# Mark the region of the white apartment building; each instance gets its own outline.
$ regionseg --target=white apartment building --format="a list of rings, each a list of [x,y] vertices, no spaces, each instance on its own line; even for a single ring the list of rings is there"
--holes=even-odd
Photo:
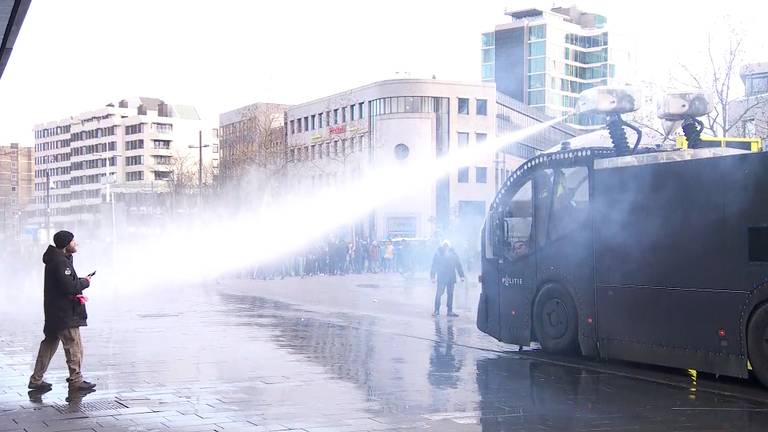
[[[509,113],[520,114],[531,109],[521,104],[510,107],[498,104],[496,88],[493,83],[466,83],[432,80],[402,79],[382,81],[288,108],[285,114],[287,161],[294,168],[286,179],[295,190],[306,193],[328,186],[336,186],[355,181],[374,169],[404,160],[435,160],[455,148],[467,146],[482,146],[487,139],[495,137],[497,133],[524,126],[529,122],[510,117]],[[460,168],[434,184],[416,184],[408,195],[373,210],[367,219],[355,224],[350,234],[378,240],[401,237],[429,237],[438,231],[456,239],[463,232],[476,232],[482,223],[487,209],[496,192],[497,176],[503,176],[529,156],[529,152],[517,150],[502,158],[492,155],[486,161]],[[530,148],[532,152],[540,151],[576,134],[566,126],[566,134],[561,133],[543,148],[516,143]],[[525,118],[538,123],[538,117]]]
[[[508,11],[504,14],[510,17],[509,22],[497,25],[493,32],[482,33],[481,62],[481,73],[483,81],[496,83],[499,91],[528,105],[536,107],[550,116],[568,115],[570,124],[581,129],[593,129],[605,123],[603,116],[588,114],[576,114],[575,109],[579,95],[584,90],[616,81],[618,64],[623,80],[629,79],[628,72],[632,70],[627,44],[617,32],[609,30],[606,16],[582,11],[575,7],[554,7],[550,9],[528,9]]]
[[[200,119],[194,107],[183,105],[171,105],[159,99],[143,97],[123,100],[96,110],[35,126],[35,162],[34,223],[43,226],[46,221],[46,207],[50,207],[51,225],[56,228],[73,227],[98,221],[103,222],[104,204],[114,197],[122,217],[153,212],[149,198],[159,192],[166,192],[184,187],[197,187],[198,149],[189,146],[197,146],[202,137],[204,147],[203,162],[209,183],[216,165],[218,148],[209,128]]]

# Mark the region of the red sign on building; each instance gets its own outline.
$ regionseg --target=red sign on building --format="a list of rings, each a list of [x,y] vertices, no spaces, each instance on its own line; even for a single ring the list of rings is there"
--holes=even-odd
[[[330,135],[335,135],[342,134],[346,133],[346,124],[341,124],[343,125],[331,126],[328,129]]]

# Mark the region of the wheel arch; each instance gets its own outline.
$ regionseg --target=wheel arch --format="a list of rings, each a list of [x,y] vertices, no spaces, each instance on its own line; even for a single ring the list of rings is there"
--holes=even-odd
[[[747,342],[748,335],[747,333],[750,322],[756,310],[764,305],[768,304],[768,276],[764,280],[757,284],[750,293],[740,316],[739,330],[740,330],[741,347],[742,351],[747,358],[749,358],[749,350]]]

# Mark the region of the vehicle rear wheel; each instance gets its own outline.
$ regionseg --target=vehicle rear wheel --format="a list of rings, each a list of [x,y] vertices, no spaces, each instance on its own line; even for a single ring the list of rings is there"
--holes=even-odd
[[[541,289],[534,303],[533,314],[533,320],[534,328],[540,344],[545,351],[555,353],[575,353],[578,346],[578,317],[576,305],[571,295],[564,287],[554,284],[548,284]]]
[[[762,304],[755,309],[750,318],[747,330],[747,340],[748,356],[752,367],[752,371],[764,386],[768,387],[768,304]]]

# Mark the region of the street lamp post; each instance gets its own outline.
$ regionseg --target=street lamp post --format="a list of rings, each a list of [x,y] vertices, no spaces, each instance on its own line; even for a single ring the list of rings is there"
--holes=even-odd
[[[197,146],[191,145],[187,146],[191,149],[199,149],[198,172],[198,207],[202,207],[202,149],[206,147],[210,147],[209,143],[204,145],[202,143],[202,129],[199,132],[199,142]]]

